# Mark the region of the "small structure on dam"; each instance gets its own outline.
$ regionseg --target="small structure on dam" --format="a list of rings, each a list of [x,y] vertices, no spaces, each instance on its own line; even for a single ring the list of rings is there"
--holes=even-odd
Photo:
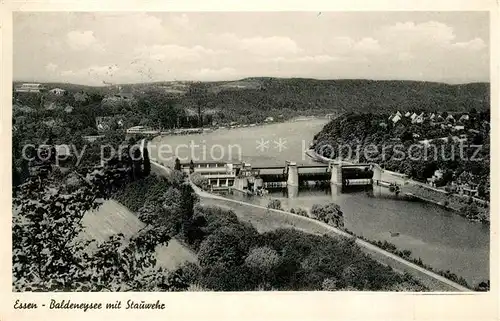
[[[272,166],[261,166],[253,167],[248,163],[203,162],[187,163],[180,164],[185,173],[194,172],[199,173],[208,179],[212,190],[234,190],[250,194],[262,195],[270,188],[297,187],[306,185],[310,182],[327,182],[340,188],[360,186],[377,186],[392,189],[396,192],[400,190],[400,186],[404,185],[405,177],[396,177],[400,182],[387,180],[395,175],[387,176],[386,171],[376,164],[356,164],[339,161],[333,161],[328,164],[300,165],[293,161],[286,161],[284,165]]]

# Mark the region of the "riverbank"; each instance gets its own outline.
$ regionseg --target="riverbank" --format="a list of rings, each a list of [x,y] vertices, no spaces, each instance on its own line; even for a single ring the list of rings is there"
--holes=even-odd
[[[326,120],[331,119],[332,115],[321,116],[317,116],[314,115],[310,116],[298,116],[293,118],[287,119],[281,119],[258,123],[242,124],[225,124],[217,126],[212,126],[200,128],[201,127],[191,128],[186,128],[174,129],[163,131],[134,132],[130,134],[152,134],[156,133],[158,134],[152,139],[156,139],[157,137],[174,136],[183,136],[197,134],[205,134],[210,133],[221,130],[229,130],[245,128],[255,128],[262,127],[279,124],[299,122],[315,120],[320,120],[324,119]]]
[[[489,224],[489,204],[485,202],[481,202],[472,198],[468,199],[456,194],[447,192],[443,190],[435,188],[429,185],[407,178],[402,178],[406,175],[400,173],[382,169],[383,173],[382,176],[383,176],[382,180],[386,181],[395,182],[403,186],[401,195],[405,195],[410,196],[409,199],[414,199],[437,205],[454,213],[464,217],[473,222],[480,222],[484,224]],[[318,154],[312,149],[305,150],[306,155],[315,161],[323,163],[329,163],[333,160]],[[468,217],[463,214],[461,209],[470,204],[475,204],[477,207],[478,213],[477,217]]]

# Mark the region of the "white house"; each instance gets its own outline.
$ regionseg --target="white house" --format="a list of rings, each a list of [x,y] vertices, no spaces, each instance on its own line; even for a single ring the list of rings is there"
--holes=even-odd
[[[390,120],[395,124],[399,121],[401,120],[401,115],[399,114],[397,114]]]
[[[417,116],[417,114],[415,113],[413,113],[410,118],[412,119],[412,122]]]
[[[405,115],[405,117],[410,117],[411,115],[410,111],[409,113],[408,111]]]
[[[66,90],[59,88],[54,88],[50,90],[49,89],[49,93],[56,95],[64,95],[66,91]]]
[[[423,123],[424,119],[424,113],[421,113],[421,114],[413,118],[412,116],[412,123],[416,123],[419,124]]]
[[[431,120],[433,120],[435,118],[435,114],[433,113],[432,113],[429,118]]]
[[[465,121],[469,121],[470,119],[469,115],[467,114],[462,115],[459,119],[459,121],[463,122]]]

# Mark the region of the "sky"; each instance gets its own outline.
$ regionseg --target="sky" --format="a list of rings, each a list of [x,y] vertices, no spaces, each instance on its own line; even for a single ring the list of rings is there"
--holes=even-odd
[[[326,79],[369,79],[420,80],[452,83],[489,82],[489,17],[487,12],[219,12],[177,12],[173,13],[143,12],[100,13],[80,12],[16,12],[14,16],[13,65],[14,80],[48,82],[65,82],[92,85],[180,80],[212,81],[241,79],[247,77],[296,77]]]

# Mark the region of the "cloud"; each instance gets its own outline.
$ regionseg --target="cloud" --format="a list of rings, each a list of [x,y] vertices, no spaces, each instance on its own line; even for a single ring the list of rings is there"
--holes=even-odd
[[[216,69],[204,68],[191,72],[190,76],[194,78],[194,79],[205,80],[226,80],[231,79],[237,76],[237,72],[235,68],[223,67],[225,68]]]
[[[354,44],[353,49],[358,52],[363,53],[373,53],[380,52],[382,49],[378,41],[378,40],[371,38],[362,38],[360,41]]]
[[[187,14],[183,14],[179,15],[174,15],[171,19],[172,23],[176,26],[181,27],[179,28],[189,29],[191,28],[190,21],[190,20]]]
[[[452,45],[454,48],[470,50],[475,51],[479,51],[484,49],[487,47],[485,43],[482,39],[478,38],[475,38],[471,40],[466,42],[461,42],[453,43]]]
[[[118,48],[134,48],[141,45],[163,44],[172,34],[171,30],[165,28],[161,19],[151,14],[145,13],[140,13],[122,12],[120,13],[103,13],[93,14],[87,18],[87,25],[92,26],[92,30],[95,30],[95,36],[102,42],[106,43],[107,47]],[[113,54],[118,54],[120,50],[116,50]]]
[[[83,50],[97,43],[97,39],[94,36],[94,35],[93,31],[70,31],[67,35],[67,42],[71,49],[76,50]]]
[[[387,43],[391,43],[392,42],[398,44],[402,43],[411,44],[423,44],[432,43],[444,45],[449,44],[456,37],[453,28],[443,23],[434,21],[430,21],[417,24],[413,22],[396,23],[395,25],[380,28],[379,39]]]
[[[341,58],[333,56],[325,55],[314,55],[312,56],[291,57],[289,58],[282,57],[272,58],[270,61],[281,63],[315,63],[319,64],[332,62],[337,61],[339,61]]]
[[[381,28],[377,34],[379,40],[385,48],[393,50],[412,51],[415,56],[430,54],[433,51],[440,51],[454,49],[458,49],[474,51],[479,51],[487,48],[485,41],[477,37],[469,41],[457,42],[455,33],[453,28],[443,23],[434,21],[423,22],[425,23],[416,24],[413,22],[397,23],[391,26]]]
[[[167,62],[168,61],[199,61],[205,59],[209,56],[225,53],[224,51],[208,49],[198,45],[191,47],[186,47],[174,44],[169,44],[167,45],[161,45],[143,46],[136,49],[136,59],[147,59]]]
[[[55,70],[59,67],[56,64],[52,63],[48,63],[45,67],[46,70],[50,72],[52,72],[57,71]]]
[[[19,13],[14,24],[14,74],[17,79],[34,79],[92,84],[102,84],[102,80],[115,83],[182,79],[219,80],[225,76],[231,79],[258,76],[337,78],[416,79],[455,81],[470,81],[489,80],[489,43],[487,15],[475,17],[473,23],[451,13],[441,21],[441,15],[387,13],[371,15],[324,13],[319,21],[315,14],[287,13],[266,14],[256,13],[164,13],[110,12],[92,13]],[[301,28],[291,28],[290,23],[296,21]],[[28,39],[25,34],[35,35]]]
[[[230,33],[224,33],[226,34],[215,35],[211,35],[212,43],[234,50],[243,51],[258,56],[281,56],[294,55],[302,52],[302,50],[295,41],[288,37],[275,36],[265,37],[238,37],[237,35]]]

